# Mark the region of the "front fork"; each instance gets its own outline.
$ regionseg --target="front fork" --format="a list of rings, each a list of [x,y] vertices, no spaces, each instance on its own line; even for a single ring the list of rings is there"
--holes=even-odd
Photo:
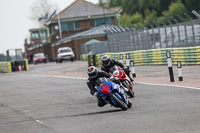
[[[125,94],[124,89],[119,88],[119,93],[122,98],[123,102],[124,100],[127,105],[128,103],[128,101],[126,93]]]

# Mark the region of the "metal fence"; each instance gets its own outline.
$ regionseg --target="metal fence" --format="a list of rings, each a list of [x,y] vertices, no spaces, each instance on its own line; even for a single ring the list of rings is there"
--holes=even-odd
[[[138,25],[138,27],[114,27],[110,29],[106,30],[107,34],[108,41],[99,43],[91,44],[88,46],[83,45],[82,48],[82,54],[86,54],[92,51],[92,54],[96,54],[108,52],[122,52],[139,50],[156,49],[164,48],[181,47],[185,47],[200,46],[200,17],[196,19],[193,19],[188,16],[189,21],[180,23],[178,23],[177,19],[171,17],[171,20],[167,19],[164,21],[158,20],[162,25],[163,26],[159,26],[159,25],[156,21],[152,21],[152,23],[147,23],[142,26]],[[177,16],[184,21],[185,19],[184,20],[181,16]],[[153,26],[153,24],[158,26]],[[149,28],[147,28],[147,24]]]
[[[107,52],[110,52],[109,46],[107,41],[102,41],[104,42],[95,43],[87,45],[83,44],[85,45],[81,45],[82,54],[99,54]]]

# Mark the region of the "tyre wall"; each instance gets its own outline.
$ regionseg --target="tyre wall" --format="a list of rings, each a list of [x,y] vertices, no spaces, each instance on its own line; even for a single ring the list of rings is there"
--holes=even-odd
[[[181,61],[181,64],[191,65],[200,64],[200,46],[195,46],[197,47],[190,47],[172,48],[159,49],[143,50],[133,51],[125,52],[113,53],[109,53],[97,54],[95,58],[96,58],[96,62],[97,66],[101,66],[101,56],[105,55],[105,54],[109,55],[112,59],[119,60],[120,60],[120,54],[123,54],[123,62],[125,65],[126,61],[126,54],[130,54],[130,61],[134,61],[134,64],[137,65],[158,65],[167,64],[167,60],[166,53],[168,51],[170,51],[173,65],[174,64],[177,64],[177,61]],[[83,55],[81,55],[81,60],[87,60],[88,53]]]
[[[27,70],[25,71],[29,70],[28,65],[28,61],[26,60],[22,61],[18,61],[8,62],[0,62],[0,72],[6,73],[10,72],[19,71],[23,71]]]

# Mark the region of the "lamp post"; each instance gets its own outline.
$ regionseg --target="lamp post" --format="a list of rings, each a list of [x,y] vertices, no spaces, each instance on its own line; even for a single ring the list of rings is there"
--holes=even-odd
[[[59,30],[60,36],[60,40],[62,40],[62,31],[61,26],[60,15],[58,13],[58,20]]]
[[[58,31],[58,29],[59,29],[57,25],[53,28],[56,28],[54,29]],[[56,37],[57,40],[60,38],[57,34]]]
[[[104,4],[102,1],[103,13],[104,20],[103,24],[106,25],[105,15],[105,11]]]

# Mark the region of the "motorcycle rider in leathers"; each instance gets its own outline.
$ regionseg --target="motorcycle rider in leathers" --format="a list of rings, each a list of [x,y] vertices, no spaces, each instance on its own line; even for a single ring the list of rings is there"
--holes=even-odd
[[[89,68],[88,66],[87,73],[89,77],[87,81],[87,84],[90,90],[91,95],[96,96],[98,101],[98,106],[101,107],[102,107],[106,104],[104,100],[99,96],[98,97],[98,93],[95,87],[96,80],[99,78],[105,77],[110,79],[113,82],[117,84],[120,84],[119,80],[117,80],[111,77],[114,77],[110,74],[105,72],[101,72],[97,71],[96,67],[92,66],[90,66]]]
[[[101,70],[106,72],[109,73],[111,67],[112,69],[113,66],[117,66],[116,65],[122,68],[127,75],[131,81],[131,82],[135,81],[130,77],[130,73],[129,75],[130,71],[126,68],[125,68],[124,64],[113,59],[109,59],[111,58],[107,55],[103,55],[101,59],[102,61],[102,63]]]

